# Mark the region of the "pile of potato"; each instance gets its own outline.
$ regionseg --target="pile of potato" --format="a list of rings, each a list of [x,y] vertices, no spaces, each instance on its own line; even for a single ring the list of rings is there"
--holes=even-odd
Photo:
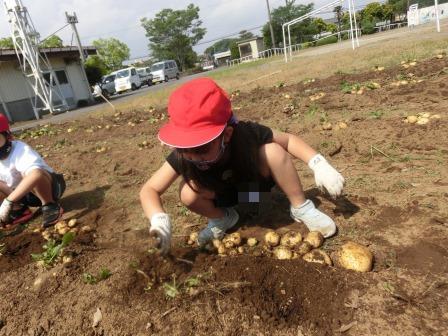
[[[329,255],[320,248],[324,242],[324,238],[320,232],[316,231],[311,231],[303,238],[299,232],[289,231],[281,235],[271,229],[264,235],[264,244],[259,242],[256,238],[251,237],[244,241],[240,234],[236,232],[227,235],[221,240],[215,239],[208,248],[213,251],[215,251],[221,256],[235,256],[243,254],[251,254],[255,256],[266,255],[281,260],[288,260],[301,258],[306,261],[331,266],[333,265],[333,261]],[[348,242],[341,247],[333,256],[335,263],[344,268],[362,272],[371,271],[373,264],[373,254],[365,246],[352,242]],[[194,232],[189,236],[188,245],[195,245],[197,241],[198,233]]]
[[[58,222],[52,227],[48,228],[41,232],[39,228],[35,230],[41,233],[43,238],[46,240],[55,239],[53,240],[58,240],[67,233],[70,232],[77,234],[78,232],[83,233],[87,233],[92,231],[91,227],[87,225],[83,226],[80,229],[76,218],[73,218],[68,221],[62,220]]]
[[[414,115],[407,116],[404,120],[405,123],[423,125],[427,124],[431,119],[439,119],[442,117],[438,114],[431,115],[431,114],[427,112],[422,112],[424,113],[418,113]]]

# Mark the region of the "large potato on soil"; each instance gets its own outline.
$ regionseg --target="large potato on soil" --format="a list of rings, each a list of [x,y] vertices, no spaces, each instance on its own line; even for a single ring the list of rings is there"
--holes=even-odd
[[[310,252],[306,253],[303,257],[304,261],[322,264],[324,264],[330,266],[332,265],[332,261],[328,254],[325,252],[319,249],[315,249]]]
[[[276,248],[275,248],[273,252],[274,255],[276,259],[282,260],[286,260],[291,259],[293,255],[291,250],[284,246],[280,246]]]
[[[281,238],[280,245],[290,248],[293,248],[298,245],[302,241],[302,237],[300,233],[299,232],[289,231],[288,230]]]
[[[257,245],[258,244],[258,240],[256,238],[252,237],[247,239],[247,244],[249,247],[253,247]]]
[[[187,243],[189,244],[187,245],[193,245],[197,242],[198,236],[198,232],[192,232],[189,237],[189,239]]]
[[[341,247],[337,254],[338,262],[344,268],[353,270],[361,272],[367,272],[372,269],[373,261],[373,255],[371,251],[366,247],[357,243],[353,242],[348,242]]]
[[[305,241],[304,241],[296,248],[296,252],[300,255],[303,255],[311,251],[313,247],[312,248],[311,244]]]
[[[324,237],[323,236],[320,232],[316,231],[312,231],[308,233],[305,238],[304,241],[309,243],[313,248],[318,248],[322,245],[324,241]]]
[[[264,237],[266,244],[271,247],[274,247],[278,245],[280,241],[280,236],[274,231],[270,231],[266,233]]]
[[[226,248],[230,248],[237,247],[240,245],[241,245],[241,237],[239,233],[237,232],[231,234],[226,236],[223,240],[223,243]]]

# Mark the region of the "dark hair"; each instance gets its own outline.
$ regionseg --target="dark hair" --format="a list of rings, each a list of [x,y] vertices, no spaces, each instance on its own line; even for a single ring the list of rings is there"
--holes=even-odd
[[[240,122],[236,124],[229,124],[228,126],[233,127],[233,132],[229,144],[226,148],[226,155],[230,155],[230,161],[229,166],[232,170],[233,174],[232,178],[232,182],[236,183],[241,182],[251,182],[259,180],[261,177],[259,169],[259,151],[252,129],[248,127],[244,127],[245,122]],[[192,182],[199,187],[219,193],[228,187],[228,185],[211,174],[205,173],[197,168],[194,164],[183,159],[182,158],[180,151],[176,150],[177,159],[179,160],[180,173],[185,181],[193,190],[198,191],[191,183]],[[215,169],[213,167],[209,169]]]

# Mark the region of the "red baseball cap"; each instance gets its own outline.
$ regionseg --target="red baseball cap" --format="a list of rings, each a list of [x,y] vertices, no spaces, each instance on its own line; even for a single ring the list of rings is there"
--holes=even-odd
[[[9,132],[10,130],[9,122],[6,116],[0,113],[0,132]]]
[[[158,137],[161,142],[167,145],[178,148],[191,148],[203,145],[217,138],[224,130],[228,121],[232,117],[231,103],[225,92],[212,80],[204,77],[204,78],[195,79],[188,82],[173,92],[169,99],[168,107],[169,121],[159,131]]]

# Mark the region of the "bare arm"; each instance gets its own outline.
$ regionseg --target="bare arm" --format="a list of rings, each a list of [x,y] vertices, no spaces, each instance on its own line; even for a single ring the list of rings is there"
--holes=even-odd
[[[302,160],[303,162],[308,163],[311,158],[318,153],[298,136],[288,133],[277,131],[273,131],[273,141],[278,144],[282,146],[286,151],[295,157]]]
[[[140,199],[145,215],[149,219],[156,213],[165,212],[163,208],[161,200],[161,196],[177,178],[179,176],[169,163],[165,162],[162,167],[157,170],[149,180],[145,183],[140,192]]]

